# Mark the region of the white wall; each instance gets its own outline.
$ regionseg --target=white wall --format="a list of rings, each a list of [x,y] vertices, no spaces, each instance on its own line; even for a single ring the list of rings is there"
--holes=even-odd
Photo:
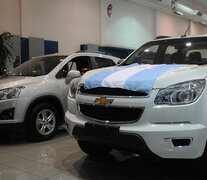
[[[205,25],[200,24],[195,22],[191,22],[191,34],[194,35],[203,34],[207,34],[207,26]]]
[[[153,39],[156,35],[154,30],[156,21],[155,23],[156,18],[155,14],[155,10],[132,3],[125,0],[102,0],[102,9],[101,7],[102,23],[101,33],[102,37],[101,42],[103,44],[135,48],[147,41]],[[107,8],[109,4],[113,4],[112,16],[109,18],[107,14]]]
[[[175,37],[183,35],[186,31],[189,25],[190,21],[186,19],[181,18],[178,16],[165,13],[158,11],[157,12],[157,36],[163,35],[170,36],[175,36]]]
[[[80,49],[80,44],[86,43],[95,44],[101,44],[119,46],[132,48],[136,48],[145,42],[152,39],[158,35],[181,36],[186,30],[190,22],[191,27],[190,31],[192,35],[203,34],[207,34],[207,27],[198,23],[183,19],[179,16],[168,14],[126,1],[127,0],[0,0],[0,33],[7,30],[13,34],[20,35],[24,37],[37,37],[51,40],[55,40],[59,42],[59,52],[65,54],[71,53]],[[106,11],[106,9],[109,4],[113,5],[112,17],[108,18]]]
[[[27,37],[35,37],[44,38],[50,40],[55,40],[59,42],[59,52],[67,54],[74,52],[80,49],[80,44],[87,43],[100,43],[100,30],[101,26],[100,21],[100,16],[101,0],[22,0],[22,36]]]
[[[5,31],[12,32],[10,33],[14,34],[20,35],[20,0],[0,0],[0,33],[4,32]]]

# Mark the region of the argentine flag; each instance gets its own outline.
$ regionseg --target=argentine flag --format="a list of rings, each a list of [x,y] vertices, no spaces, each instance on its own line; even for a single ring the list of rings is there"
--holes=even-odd
[[[93,75],[86,79],[85,84],[85,89],[90,89],[99,87],[120,88],[133,91],[141,92],[149,94],[150,93],[157,78],[167,71],[180,67],[184,66],[185,65],[168,64],[170,65],[165,64],[161,65],[153,65],[145,64],[147,65],[139,64],[136,63],[131,65],[127,66],[108,68],[104,70]]]

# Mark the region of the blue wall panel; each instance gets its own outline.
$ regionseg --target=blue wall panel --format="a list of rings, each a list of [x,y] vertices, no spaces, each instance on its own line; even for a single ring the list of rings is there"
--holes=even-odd
[[[44,48],[45,46],[44,52],[45,50],[45,55],[50,54],[58,53],[58,42],[57,41],[53,41],[45,40],[44,43]]]
[[[26,62],[29,58],[29,39],[27,38],[21,38],[21,63],[22,63]]]
[[[106,53],[110,55],[112,55],[119,58],[123,59],[125,58],[135,50],[131,49],[123,48],[111,46],[98,46],[98,51],[101,52]],[[87,44],[83,44],[80,46],[80,50],[89,51],[91,50],[89,45]]]

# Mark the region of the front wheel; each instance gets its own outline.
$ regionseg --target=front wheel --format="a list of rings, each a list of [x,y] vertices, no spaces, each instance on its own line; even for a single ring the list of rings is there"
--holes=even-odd
[[[59,114],[56,108],[52,104],[48,103],[41,103],[34,107],[31,111],[27,120],[26,121],[26,128],[27,134],[29,139],[33,141],[44,141],[49,139],[57,132],[59,123]]]
[[[109,153],[112,149],[110,147],[102,145],[96,144],[90,142],[79,140],[78,139],[78,144],[82,151],[89,155],[94,156],[108,155]]]

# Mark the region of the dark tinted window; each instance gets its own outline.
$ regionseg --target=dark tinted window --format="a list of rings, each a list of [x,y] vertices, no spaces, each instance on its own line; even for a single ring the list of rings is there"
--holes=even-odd
[[[108,59],[99,57],[95,57],[95,63],[97,68],[105,67],[117,65],[110,59]]]
[[[146,44],[133,53],[122,65],[127,65],[135,63],[144,64],[197,64],[201,65],[203,64],[207,64],[207,40],[206,36],[201,38],[183,38],[175,39],[163,40],[153,41],[149,43]]]
[[[86,56],[79,56],[81,57],[77,57],[71,60],[60,70],[56,76],[56,78],[63,78],[67,76],[67,73],[71,70],[77,70],[81,72],[81,74],[83,74],[87,71],[92,69],[91,64],[90,57]]]

